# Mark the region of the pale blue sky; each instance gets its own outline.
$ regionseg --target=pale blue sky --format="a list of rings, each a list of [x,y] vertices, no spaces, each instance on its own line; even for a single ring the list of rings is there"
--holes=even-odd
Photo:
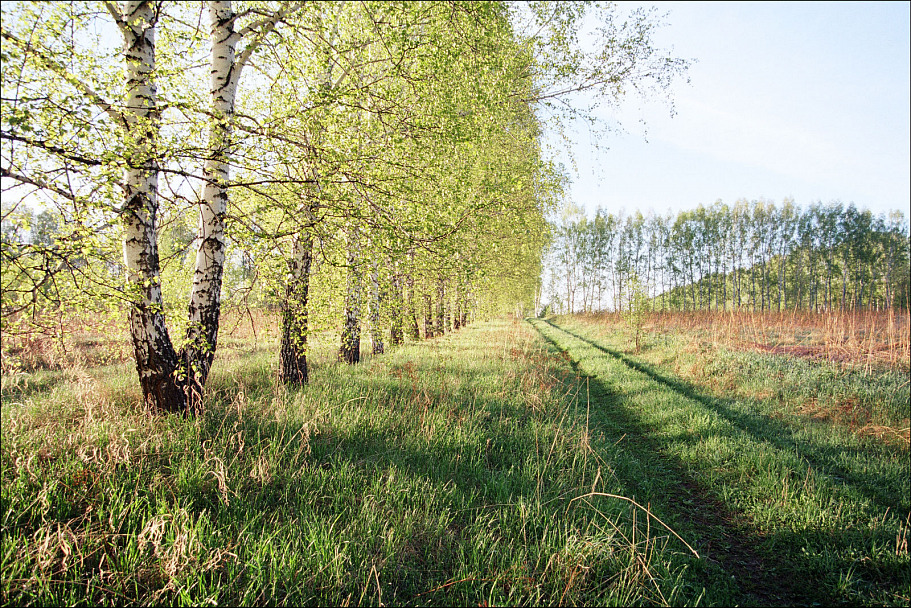
[[[592,214],[599,205],[611,211],[680,211],[721,199],[730,204],[739,198],[774,200],[792,197],[798,205],[839,200],[881,213],[900,208],[907,216],[911,191],[911,43],[909,3],[778,3],[666,2],[654,4],[668,16],[656,39],[661,47],[673,47],[677,56],[698,60],[689,71],[691,83],[674,87],[677,115],[670,119],[667,104],[629,99],[622,108],[603,111],[605,121],[620,120],[627,133],[610,135],[603,142],[607,149],[593,150],[587,131],[575,132],[574,152],[579,169],[567,196]]]

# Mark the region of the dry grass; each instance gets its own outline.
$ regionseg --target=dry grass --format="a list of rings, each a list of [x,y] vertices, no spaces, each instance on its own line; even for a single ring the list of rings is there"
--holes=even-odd
[[[0,336],[0,370],[5,375],[42,370],[60,370],[90,368],[132,361],[133,354],[128,331],[128,322],[125,314],[112,317],[70,312],[57,314],[27,327],[4,330]],[[219,343],[219,355],[235,356],[238,352],[273,344],[279,334],[280,317],[277,312],[232,308],[224,311],[220,322]],[[172,327],[171,333],[173,340],[178,332]]]
[[[648,363],[661,366],[680,378],[710,390],[711,394],[721,397],[732,395],[779,402],[781,409],[803,417],[844,427],[861,436],[874,437],[885,443],[906,448],[911,444],[911,433],[907,409],[908,374],[911,355],[909,335],[910,320],[908,311],[871,311],[816,313],[790,311],[779,313],[725,312],[665,312],[652,314],[646,326],[656,343],[641,357]],[[798,373],[798,367],[782,362],[760,372],[743,373],[739,368],[726,368],[732,361],[718,355],[721,350],[764,353],[828,364],[836,371],[828,374],[820,372]],[[625,333],[628,329],[621,315],[612,313],[576,316],[609,332]],[[891,389],[873,389],[885,377],[899,378],[886,384]],[[672,347],[661,336],[672,338]],[[806,370],[818,369],[814,364]]]
[[[666,580],[672,552],[649,533],[648,519],[628,518],[625,506],[567,503],[581,489],[620,495],[623,487],[601,473],[594,461],[604,449],[578,416],[577,381],[563,361],[540,343],[527,325],[502,323],[463,331],[373,357],[356,366],[321,364],[305,391],[290,390],[274,382],[274,352],[223,358],[210,379],[210,407],[196,418],[154,416],[144,408],[129,364],[101,369],[70,369],[36,374],[60,379],[50,389],[27,387],[4,405],[3,482],[13,492],[3,530],[9,562],[3,593],[15,603],[257,604],[410,603],[413,596],[448,605],[559,603],[628,604],[640,595],[671,604],[679,584]],[[230,353],[265,339],[268,316],[222,324],[221,342]]]
[[[909,311],[868,311],[836,311],[819,313],[803,311],[769,312],[757,313],[746,311],[661,312],[652,314],[645,327],[649,331],[681,333],[692,336],[699,341],[732,347],[829,361],[870,368],[893,368],[907,371],[911,365],[911,320]],[[616,313],[598,313],[579,316],[610,325],[623,325],[623,319]]]
[[[117,363],[129,360],[132,355],[127,333],[126,319],[111,319],[87,314],[70,313],[55,315],[54,319],[22,327],[10,327],[14,321],[7,323],[0,339],[0,369],[4,374],[42,370],[59,370],[77,367],[92,367]]]

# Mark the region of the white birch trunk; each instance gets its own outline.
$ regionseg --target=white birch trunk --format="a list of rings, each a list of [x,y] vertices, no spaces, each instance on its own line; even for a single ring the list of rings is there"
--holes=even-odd
[[[283,382],[302,385],[308,382],[307,342],[308,338],[309,292],[309,281],[313,260],[313,239],[311,231],[316,224],[316,213],[319,205],[318,194],[320,190],[320,173],[314,157],[312,164],[304,164],[305,173],[311,183],[304,191],[304,200],[297,209],[295,216],[306,221],[306,228],[300,225],[293,239],[292,252],[285,288],[285,300],[283,304],[282,338],[280,350],[280,377]],[[326,55],[323,75],[318,81],[321,87],[330,87],[332,64],[330,58]],[[304,141],[310,154],[314,154],[314,150],[309,143],[310,138],[305,132]],[[334,29],[329,40],[336,39]]]
[[[425,275],[424,282],[424,290],[423,294],[424,304],[424,337],[425,339],[434,337],[433,312],[431,290],[430,280]]]
[[[280,358],[280,374],[282,381],[302,385],[308,382],[307,345],[309,285],[309,279],[311,270],[313,242],[309,233],[301,230],[294,239],[283,306],[282,335]],[[303,210],[309,217],[310,206]]]
[[[342,333],[339,354],[339,360],[352,364],[358,363],[360,358],[360,321],[362,294],[362,283],[361,270],[359,266],[359,245],[356,225],[351,224],[348,229],[348,271],[346,301],[345,321]]]
[[[445,283],[442,274],[438,276],[437,283],[437,299],[436,322],[436,328],[435,333],[440,336],[444,335],[446,331],[445,320],[445,300],[446,294],[445,287]]]
[[[393,264],[393,270],[391,278],[391,292],[390,337],[390,342],[393,346],[402,344],[404,340],[403,319],[404,312],[403,289],[401,271],[399,263],[397,259]]]
[[[454,292],[452,299],[453,315],[452,313],[453,330],[458,330],[461,326],[461,300],[462,288],[461,271],[456,271],[454,283]]]
[[[472,296],[471,291],[471,281],[470,276],[466,276],[463,286],[463,302],[461,308],[461,326],[465,327],[469,324],[470,304]]]
[[[125,201],[122,217],[124,234],[124,255],[128,284],[133,293],[129,319],[137,370],[145,401],[152,410],[181,411],[186,410],[186,398],[177,375],[178,358],[168,334],[164,318],[157,244],[157,162],[155,156],[155,141],[159,127],[156,89],[153,79],[155,67],[155,10],[150,2],[127,2],[124,7],[120,28],[124,38],[124,47],[127,70],[127,102],[123,113],[124,131],[129,159],[124,181]]]
[[[236,92],[242,67],[262,39],[292,7],[286,7],[244,31],[259,31],[257,42],[249,45],[239,59],[235,59],[235,47],[241,35],[234,31],[234,15],[230,1],[209,3],[212,41],[211,86],[213,120],[209,133],[209,153],[204,169],[206,180],[201,208],[195,273],[189,301],[187,346],[180,354],[176,353],[167,331],[164,317],[157,243],[157,153],[155,143],[159,126],[156,89],[153,78],[155,67],[155,21],[160,8],[156,2],[132,1],[125,3],[122,15],[111,2],[105,4],[123,34],[127,75],[127,105],[121,114],[129,168],[124,177],[125,202],[122,217],[124,232],[124,254],[128,284],[134,294],[130,314],[131,333],[138,374],[146,402],[152,409],[187,412],[200,406],[201,389],[208,375],[216,346],[222,277],[225,255],[224,223],[227,205],[228,166],[227,161]]]
[[[378,263],[376,259],[376,254],[372,251],[371,260],[371,288],[369,308],[369,318],[371,337],[372,350],[373,354],[384,354],[384,345],[382,336],[380,308],[384,297],[380,287]]]
[[[199,220],[198,241],[194,275],[189,298],[188,314],[187,345],[182,355],[188,369],[191,398],[195,404],[201,397],[201,390],[206,381],[216,350],[219,323],[221,290],[226,247],[224,225],[228,199],[227,188],[229,178],[228,151],[231,141],[231,123],[233,119],[236,93],[242,66],[235,59],[235,49],[240,36],[234,29],[235,14],[230,1],[212,1],[207,5],[211,27],[211,78],[210,87],[212,116],[208,137],[208,154],[204,167],[205,182]]]
[[[408,250],[408,273],[405,282],[407,292],[405,296],[407,309],[407,321],[408,331],[411,338],[416,341],[420,339],[420,332],[418,320],[418,314],[415,290],[415,282],[414,278],[415,266],[415,259],[414,248]]]

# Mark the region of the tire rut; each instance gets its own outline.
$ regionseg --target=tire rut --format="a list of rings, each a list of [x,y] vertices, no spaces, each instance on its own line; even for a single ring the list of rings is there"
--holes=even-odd
[[[606,434],[622,434],[622,442],[642,460],[660,465],[651,470],[667,469],[664,475],[666,492],[661,496],[648,495],[652,507],[659,506],[671,520],[688,525],[698,537],[699,554],[713,567],[708,569],[733,578],[741,592],[741,604],[774,606],[807,604],[812,600],[796,584],[792,577],[779,569],[762,552],[763,538],[745,513],[728,505],[697,479],[693,472],[651,435],[650,430],[635,419],[635,415],[623,402],[623,395],[613,392],[608,385],[584,371],[568,349],[561,347],[536,324],[532,323],[541,336],[561,352],[568,354],[570,364],[576,372],[589,378],[591,405],[599,405],[598,411],[617,428],[601,428]],[[649,494],[648,490],[634,479],[622,478],[632,490]],[[548,322],[549,326],[583,342],[589,341]],[[712,581],[707,577],[703,582],[708,586]]]

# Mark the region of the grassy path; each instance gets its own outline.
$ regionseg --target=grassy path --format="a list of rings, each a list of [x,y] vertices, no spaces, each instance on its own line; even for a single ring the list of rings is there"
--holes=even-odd
[[[907,449],[889,448],[825,426],[797,425],[772,417],[762,401],[716,397],[622,351],[622,338],[569,318],[556,324],[503,320],[481,323],[347,366],[328,358],[317,360],[308,386],[292,390],[277,383],[275,352],[244,345],[215,361],[204,413],[194,418],[148,416],[129,366],[66,370],[0,386],[2,438],[0,445],[0,598],[12,605],[139,604],[196,605],[652,605],[909,604],[909,466]]]
[[[907,604],[911,587],[907,543],[909,510],[908,452],[865,443],[837,429],[802,428],[768,416],[756,401],[710,397],[693,386],[620,351],[621,347],[583,325],[533,320],[535,328],[570,359],[589,384],[591,432],[617,437],[613,453],[604,455],[613,472],[639,503],[650,503],[654,512],[691,542],[704,558],[706,605],[732,601],[743,604]]]
[[[270,353],[252,352],[218,360],[211,377],[206,411],[194,418],[148,416],[142,408],[131,370],[96,370],[52,385],[27,383],[3,394],[2,493],[0,516],[0,595],[6,603],[24,605],[124,604],[207,605],[692,605],[700,600],[704,584],[687,578],[686,565],[697,560],[626,502],[584,496],[592,491],[627,493],[590,454],[608,452],[610,445],[588,433],[580,383],[567,364],[525,323],[500,320],[476,325],[348,366],[325,360],[315,365],[307,388],[290,390],[275,383],[275,359]]]

